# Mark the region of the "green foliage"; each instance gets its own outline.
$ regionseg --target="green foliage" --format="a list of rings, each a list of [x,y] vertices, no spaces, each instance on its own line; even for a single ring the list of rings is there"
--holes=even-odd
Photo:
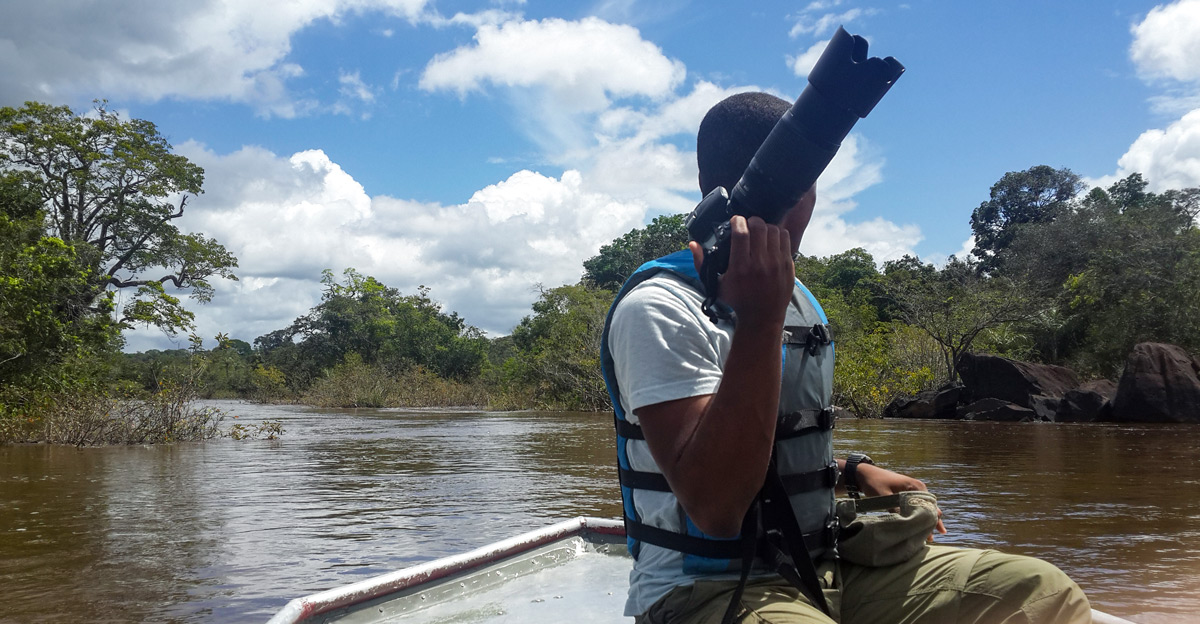
[[[685,214],[658,216],[646,228],[632,230],[600,249],[599,254],[584,262],[584,282],[596,288],[616,292],[630,275],[643,263],[685,248],[688,241],[688,234],[684,225]]]
[[[610,291],[590,287],[581,283],[542,290],[539,300],[533,304],[533,314],[524,318],[511,334],[519,355],[509,360],[505,370],[507,382],[520,385],[537,407],[594,410],[609,409],[610,402],[600,371],[600,344],[605,318],[614,297]]]
[[[802,257],[797,260],[797,275],[820,301],[832,326],[836,352],[834,376],[834,402],[863,418],[879,417],[887,404],[897,396],[914,393],[928,388],[936,377],[933,371],[940,368],[940,354],[929,338],[900,322],[888,322],[887,299],[881,296],[883,276],[877,269],[873,257],[863,249],[856,248],[826,258]]]
[[[0,402],[0,443],[33,441],[81,446],[113,444],[158,444],[210,439],[221,435],[220,424],[225,416],[219,410],[195,407],[195,383],[197,368],[193,368],[191,376],[186,376],[177,383],[166,383],[156,392],[139,398],[115,394],[103,388],[78,386],[53,391],[23,390],[22,400],[12,400],[11,396]]]
[[[112,297],[101,297],[95,304],[96,313],[82,313],[67,303],[89,288],[87,271],[79,263],[75,248],[58,238],[46,236],[43,229],[43,216],[35,196],[18,175],[0,174],[0,386],[11,384],[31,388],[61,385],[61,367],[74,359],[96,356],[111,349],[118,339],[118,330],[108,315],[112,308]]]
[[[191,316],[162,287],[167,282],[202,302],[211,300],[213,275],[235,280],[236,259],[215,241],[200,234],[185,234],[172,222],[183,215],[187,196],[202,192],[203,170],[175,153],[152,122],[137,119],[123,120],[99,101],[93,115],[78,115],[68,107],[29,102],[23,108],[0,107],[0,174],[21,180],[21,185],[40,199],[46,232],[74,250],[79,270],[84,273],[83,287],[71,290],[70,296],[57,301],[69,317],[111,313],[106,289],[134,288],[136,293],[123,323],[151,323],[173,333],[191,327]],[[180,194],[178,205],[171,201]]]
[[[1200,321],[1194,313],[1200,303],[1200,234],[1193,221],[1200,208],[1200,188],[1174,190],[1159,194],[1146,191],[1148,183],[1138,174],[1133,174],[1104,190],[1096,188],[1052,222],[1025,231],[1014,240],[1011,273],[1054,312],[1026,330],[1036,338],[1037,350],[1044,359],[1066,362],[1093,374],[1114,375],[1134,345],[1145,340],[1167,342],[1200,351]]]
[[[352,269],[344,271],[344,283],[336,282],[331,271],[325,271],[322,281],[325,287],[322,302],[290,326],[254,340],[264,363],[283,372],[291,389],[298,392],[306,389],[327,371],[355,353],[367,366],[380,366],[391,373],[398,374],[414,366],[420,366],[441,377],[464,382],[478,378],[487,360],[488,342],[479,330],[466,324],[456,313],[445,313],[429,296],[429,289],[422,286],[415,295],[406,295]]]
[[[936,384],[940,363],[940,353],[927,335],[901,322],[888,325],[880,325],[870,332],[839,341],[835,363],[834,403],[848,409],[860,418],[876,418],[881,416],[885,407],[897,397],[913,395]]]
[[[326,407],[374,408],[383,407],[476,406],[488,405],[487,393],[481,385],[443,378],[421,366],[411,366],[398,373],[390,371],[383,366],[366,364],[358,353],[349,353],[343,362],[325,372],[302,397],[305,403]]]
[[[1024,171],[1007,173],[991,188],[990,199],[976,208],[971,217],[971,225],[975,240],[975,247],[971,254],[977,259],[979,271],[988,272],[1003,268],[1009,246],[1021,230],[1031,225],[1051,222],[1059,216],[1083,186],[1078,175],[1065,168],[1055,170],[1049,166],[1039,165]]]
[[[940,270],[908,258],[885,265],[884,289],[899,317],[907,324],[923,332],[937,344],[943,356],[942,380],[948,382],[957,379],[956,367],[962,355],[972,350],[976,341],[983,333],[1010,323],[1020,322],[1034,315],[1033,303],[1010,279],[999,277],[985,277],[971,263],[962,261],[952,256],[945,267]]]

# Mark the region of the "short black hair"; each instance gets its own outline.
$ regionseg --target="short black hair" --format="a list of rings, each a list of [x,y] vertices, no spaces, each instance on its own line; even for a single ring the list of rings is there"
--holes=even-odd
[[[697,137],[697,162],[700,174],[701,193],[706,195],[719,185],[730,191],[741,177],[754,155],[778,121],[790,107],[790,103],[778,97],[763,92],[746,92],[730,96],[713,106],[704,117],[700,125]]]

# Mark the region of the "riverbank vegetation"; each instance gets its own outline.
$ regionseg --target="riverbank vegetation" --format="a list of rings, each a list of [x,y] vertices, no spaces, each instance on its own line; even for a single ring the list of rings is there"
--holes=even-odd
[[[504,409],[609,410],[609,398],[600,374],[599,347],[605,316],[620,285],[642,262],[685,247],[684,216],[664,216],[613,241],[584,263],[579,283],[541,289],[531,311],[507,336],[488,336],[436,301],[436,285],[406,294],[352,268],[323,273],[321,302],[287,326],[248,341],[222,334],[208,351],[194,335],[192,349],[121,354],[121,331],[135,323],[153,324],[168,332],[192,332],[192,316],[178,294],[203,303],[212,297],[211,276],[232,278],[237,262],[219,243],[200,234],[183,234],[175,225],[190,195],[201,192],[203,171],[173,153],[149,121],[123,121],[100,105],[90,116],[42,105],[0,109],[0,441],[37,440],[74,443],[159,442],[221,435],[219,415],[190,411],[193,397],[306,403],[326,407],[447,406]],[[1089,377],[1114,377],[1134,343],[1157,340],[1200,351],[1200,232],[1196,227],[1200,188],[1154,192],[1139,173],[1085,193],[1080,177],[1068,170],[1041,166],[1005,174],[969,217],[976,244],[971,256],[933,264],[911,256],[881,262],[860,247],[827,257],[798,257],[797,275],[824,305],[836,340],[835,402],[862,417],[877,417],[892,399],[952,382],[962,355],[976,351],[1072,367]],[[114,291],[131,291],[132,302],[116,310]]]
[[[800,256],[796,274],[825,306],[836,339],[835,402],[862,417],[878,417],[893,398],[937,387],[955,379],[958,362],[966,352],[983,352],[1032,361],[1068,365],[1089,377],[1115,377],[1133,344],[1150,340],[1168,341],[1194,351],[1200,349],[1200,323],[1190,311],[1200,306],[1200,233],[1194,223],[1200,208],[1200,189],[1154,193],[1137,173],[1108,187],[1083,194],[1079,177],[1066,169],[1036,168],[1004,175],[970,219],[978,244],[972,257],[949,259],[939,266],[908,256],[880,263],[861,247],[823,258]],[[437,304],[430,288],[406,295],[350,268],[338,279],[326,271],[322,303],[286,327],[247,343],[229,339],[209,354],[214,363],[203,385],[209,396],[236,396],[328,406],[478,406],[499,409],[608,410],[609,400],[599,372],[599,345],[605,316],[619,286],[642,262],[683,248],[687,237],[682,214],[660,218],[611,242],[584,264],[580,283],[542,289],[529,314],[506,336],[489,338]],[[153,352],[126,356],[123,379],[138,380],[146,391],[179,354]]]

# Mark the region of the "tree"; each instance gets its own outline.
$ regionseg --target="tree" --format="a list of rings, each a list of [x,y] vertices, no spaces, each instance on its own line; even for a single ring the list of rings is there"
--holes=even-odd
[[[321,303],[287,327],[257,338],[255,342],[265,361],[283,371],[293,389],[302,390],[325,371],[345,361],[353,353],[367,366],[379,366],[394,374],[417,364],[443,377],[463,381],[478,377],[487,359],[488,342],[479,329],[468,325],[455,313],[443,313],[440,305],[429,297],[429,289],[422,286],[415,295],[407,295],[353,269],[345,269],[343,283],[339,283],[328,269],[324,272],[322,282],[325,288]]]
[[[885,264],[885,289],[905,322],[925,333],[937,343],[942,352],[947,382],[957,379],[957,365],[963,354],[969,351],[977,338],[988,329],[1024,320],[1036,312],[1007,278],[981,276],[975,267],[952,256],[946,267],[939,271],[930,265],[917,266],[909,259]]]
[[[634,229],[600,249],[599,254],[584,262],[584,281],[597,288],[616,292],[628,277],[644,262],[684,249],[689,239],[684,222],[684,214],[657,217],[643,229]]]
[[[1193,311],[1200,306],[1200,233],[1195,224],[1200,188],[1152,193],[1142,175],[1135,173],[1105,189],[1096,188],[1053,222],[1041,224],[1024,231],[1013,241],[1011,271],[1031,293],[1045,298],[1057,312],[1054,325],[1041,328],[1043,350],[1043,356],[1070,360],[1074,365],[1099,374],[1113,375],[1136,343],[1149,340],[1169,342],[1193,349],[1200,349],[1200,321]]]
[[[162,287],[167,282],[203,303],[213,296],[212,276],[236,279],[231,270],[237,266],[235,258],[218,242],[199,233],[183,234],[174,222],[183,216],[188,197],[202,192],[203,170],[183,157],[175,154],[152,122],[138,119],[123,120],[99,101],[92,115],[77,115],[68,107],[29,102],[23,108],[0,107],[0,173],[21,178],[40,198],[47,234],[72,248],[86,275],[86,286],[60,301],[76,316],[106,313],[105,289],[136,289],[133,302],[124,307],[122,323],[142,322],[156,325],[171,333],[190,327],[193,315]]]
[[[107,350],[116,337],[116,328],[107,314],[82,314],[64,303],[89,288],[86,271],[81,270],[74,248],[57,238],[45,236],[43,215],[39,197],[20,176],[0,173],[0,386],[10,385],[48,387],[60,382],[52,372],[60,365],[78,356]],[[111,300],[103,299],[96,304],[99,309],[107,311]]]
[[[600,344],[606,315],[613,300],[613,292],[591,288],[582,283],[541,290],[540,299],[533,304],[533,314],[524,318],[513,331],[512,338],[518,352],[515,361],[519,381],[531,389],[534,399],[543,406],[591,410],[601,410],[610,408],[609,398],[601,375]]]
[[[1083,188],[1080,177],[1066,168],[1054,169],[1044,164],[1023,171],[1006,173],[990,190],[990,199],[974,210],[970,221],[975,240],[975,246],[971,254],[979,261],[978,269],[983,272],[991,272],[1003,267],[1007,250],[1017,233],[1025,226],[1054,220],[1070,203]]]

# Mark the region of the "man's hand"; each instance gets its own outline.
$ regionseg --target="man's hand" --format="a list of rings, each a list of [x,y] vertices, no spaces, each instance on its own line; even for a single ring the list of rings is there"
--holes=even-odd
[[[795,271],[790,233],[785,228],[767,223],[758,217],[735,216],[731,220],[730,253],[728,269],[720,278],[720,298],[733,309],[737,315],[739,326],[746,325],[765,328],[777,325],[781,328],[794,287]],[[693,242],[688,244],[698,273],[703,263],[703,253],[699,243]]]
[[[906,491],[927,491],[925,484],[920,480],[866,463],[858,465],[856,478],[860,488],[866,496],[884,496]],[[936,532],[946,535],[947,531],[941,518],[943,512],[939,508]]]

